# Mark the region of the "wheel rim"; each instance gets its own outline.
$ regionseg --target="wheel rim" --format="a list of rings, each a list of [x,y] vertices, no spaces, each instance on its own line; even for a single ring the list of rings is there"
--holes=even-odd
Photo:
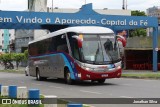
[[[37,74],[37,78],[39,81],[40,76],[38,71]]]
[[[67,73],[67,82],[71,81],[70,80],[70,73]]]

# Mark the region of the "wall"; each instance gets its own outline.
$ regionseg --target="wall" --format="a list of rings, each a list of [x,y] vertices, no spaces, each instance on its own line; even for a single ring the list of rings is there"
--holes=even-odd
[[[135,49],[133,48],[144,49],[149,49],[150,47],[150,49],[154,46],[152,45],[153,43],[151,35],[150,37],[137,37],[127,38],[127,42],[126,49],[128,48],[132,48]],[[160,35],[158,38],[158,41],[160,41]],[[158,47],[160,48],[160,43],[158,43]]]
[[[136,37],[128,38],[127,41],[127,46],[125,48],[125,59],[124,57],[125,67],[126,69],[143,70],[151,70],[153,66],[152,67],[153,53],[153,43],[151,35],[150,37]],[[159,47],[158,56],[158,62],[159,64],[160,62],[160,43],[158,43],[158,49]],[[160,70],[160,66],[158,63],[158,69]],[[160,41],[160,35],[158,38],[158,41]]]
[[[34,39],[33,34],[34,36],[34,31],[32,30],[16,30],[15,35],[16,35],[15,42],[15,50],[18,54],[19,53],[23,52],[22,48],[27,48],[28,46],[28,42]]]

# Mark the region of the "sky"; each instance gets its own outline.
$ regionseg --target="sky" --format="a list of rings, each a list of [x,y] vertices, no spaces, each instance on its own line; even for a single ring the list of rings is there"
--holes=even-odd
[[[122,0],[53,0],[53,7],[56,8],[54,7],[63,8],[76,8],[76,9],[81,7],[81,6],[86,3],[84,2],[89,3],[93,3],[93,8],[96,9],[101,9],[105,8],[112,9],[121,9],[122,7]],[[127,0],[128,9],[127,7],[127,9],[133,10],[137,10],[146,11],[147,8],[155,6],[160,6],[160,0]],[[28,6],[27,5],[27,0],[0,0],[0,10],[7,10],[18,11],[22,11],[26,10]],[[52,0],[48,0],[48,7],[51,7],[52,5]]]

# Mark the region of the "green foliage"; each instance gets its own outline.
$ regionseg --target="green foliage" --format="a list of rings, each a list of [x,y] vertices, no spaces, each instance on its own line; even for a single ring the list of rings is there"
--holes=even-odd
[[[12,62],[14,58],[13,59],[13,54],[9,53],[5,53],[7,54],[2,54],[0,57],[0,61],[2,61],[5,66],[6,69],[7,62],[8,63],[12,64],[10,63]]]
[[[16,61],[16,65],[18,70],[19,63],[23,60],[25,59],[25,57],[24,53],[6,53],[1,55],[0,56],[0,62],[1,60],[4,64],[6,69],[8,68],[6,67],[8,62],[10,64],[10,66],[13,66],[12,61]],[[14,67],[12,67],[12,68],[13,68]]]
[[[2,54],[0,57],[0,61],[4,62],[2,63],[12,62],[14,59],[13,54],[9,53],[5,53],[7,54]]]
[[[130,73],[126,74],[128,73],[124,74],[122,74],[122,77],[135,78],[145,78],[158,79],[160,78],[160,73],[141,73],[143,74],[139,73],[132,73],[134,74]]]
[[[144,11],[134,10],[136,11],[131,11],[131,16],[146,16],[146,15]]]
[[[146,37],[147,36],[147,32],[146,29],[140,28],[141,29],[130,30],[129,32],[129,36],[132,37],[139,36],[137,37],[141,36]]]
[[[141,36],[146,37],[147,36],[147,32],[146,29],[140,28],[141,29],[130,30],[129,33],[129,37],[130,37],[139,36],[137,37]],[[134,10],[136,11],[131,11],[131,16],[146,16],[146,15],[144,11]]]
[[[16,61],[16,66],[18,70],[19,63],[23,60],[26,58],[25,57],[24,53],[15,53],[13,54],[14,58],[14,61]]]
[[[14,62],[15,61],[20,62],[20,61],[24,60],[24,53],[13,53]]]
[[[24,60],[28,60],[28,50],[25,50],[24,53]]]
[[[12,62],[14,59],[14,57],[12,53],[5,53],[7,54],[2,54],[0,57],[0,61],[3,62],[3,63],[5,67],[5,69],[13,69],[14,67],[12,63]]]

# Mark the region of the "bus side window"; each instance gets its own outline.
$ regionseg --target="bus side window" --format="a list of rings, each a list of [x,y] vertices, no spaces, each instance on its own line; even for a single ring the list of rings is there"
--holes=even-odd
[[[73,43],[74,43],[73,48],[73,56],[77,59],[79,60],[80,59],[79,56],[79,52],[78,48],[79,50],[78,45],[76,38],[75,40],[74,38]]]
[[[57,48],[57,51],[63,51],[67,53],[68,53],[68,49],[67,44],[61,44],[63,45],[59,45]]]
[[[56,41],[59,41],[57,42],[56,43],[56,47],[57,45],[56,50],[59,51],[69,53],[68,50],[67,42],[65,37],[62,38],[62,36],[57,36],[56,39]]]
[[[30,55],[32,56],[37,55],[37,50],[36,43],[32,43],[34,44],[30,44],[29,47],[29,55]]]
[[[55,37],[51,37],[53,38],[50,38],[50,42],[48,47],[48,51],[51,52],[55,52],[56,50],[56,42]]]

